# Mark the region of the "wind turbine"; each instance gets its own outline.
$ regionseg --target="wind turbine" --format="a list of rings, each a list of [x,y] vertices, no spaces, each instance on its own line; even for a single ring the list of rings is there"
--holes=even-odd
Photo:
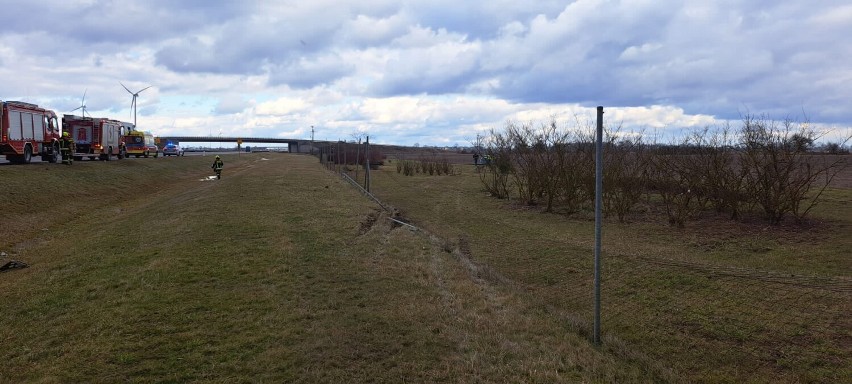
[[[132,95],[132,100],[131,107],[133,111],[134,123],[134,131],[136,128],[137,122],[136,118],[137,104],[137,99],[140,93],[145,90],[151,87],[151,86],[146,87],[134,93],[134,92],[130,91],[124,84],[120,82],[121,86],[122,85],[126,91]]]
[[[86,111],[85,98],[87,90],[88,89],[85,89],[81,101],[81,106],[74,109],[69,112],[73,112],[77,110],[81,110],[83,117],[86,117]]]

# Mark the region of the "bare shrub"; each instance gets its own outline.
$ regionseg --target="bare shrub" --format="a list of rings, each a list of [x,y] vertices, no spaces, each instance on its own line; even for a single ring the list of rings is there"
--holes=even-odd
[[[845,148],[842,143],[834,142],[830,142],[825,145],[823,149],[826,153],[830,154],[837,155],[849,154],[849,149]]]
[[[560,204],[569,214],[581,210],[583,203],[590,201],[591,197],[587,194],[588,189],[586,185],[589,179],[593,180],[593,158],[585,156],[581,148],[582,144],[578,142],[571,142],[566,138],[565,142],[554,144],[554,152],[557,176],[556,183],[557,204]],[[569,135],[574,135],[577,133],[565,133]]]
[[[711,208],[718,212],[728,212],[732,219],[739,219],[743,213],[759,207],[769,222],[777,224],[788,214],[802,220],[838,172],[846,166],[845,157],[820,155],[810,151],[818,138],[806,123],[796,123],[788,119],[780,123],[766,118],[749,115],[743,118],[743,128],[735,129],[729,125],[695,131],[675,145],[645,145],[642,133],[622,133],[620,127],[606,130],[604,150],[604,209],[606,214],[617,216],[619,221],[625,221],[645,193],[649,204],[661,204],[671,225],[682,227],[699,212]],[[543,124],[507,122],[503,130],[490,132],[480,179],[488,193],[500,198],[511,198],[510,189],[526,205],[546,204],[544,211],[550,212],[559,207],[569,213],[576,212],[592,202],[595,194],[595,128],[578,120],[574,129],[559,130],[555,118]],[[425,172],[448,173],[443,162],[437,160],[422,164]]]
[[[798,220],[802,219],[813,206],[830,181],[843,165],[842,161],[826,163],[817,161],[806,152],[807,147],[802,143],[813,143],[818,136],[808,123],[798,123],[788,118],[779,123],[764,116],[745,115],[741,135],[743,150],[742,162],[748,171],[746,175],[748,189],[756,204],[761,207],[766,218],[770,223],[779,224],[787,214],[793,214]],[[820,186],[815,185],[820,176],[828,176]],[[817,189],[812,196],[811,192],[815,186]]]
[[[563,164],[560,160],[565,157],[559,154],[559,151],[566,149],[567,138],[570,137],[568,133],[559,130],[554,116],[548,123],[541,124],[536,134],[535,138],[533,154],[535,158],[536,169],[534,173],[539,190],[539,196],[544,198],[546,202],[545,212],[552,212],[555,203],[560,193],[559,189],[561,184],[560,180],[562,173],[560,169]]]
[[[539,174],[540,168],[537,163],[538,157],[537,153],[546,150],[545,144],[537,140],[536,134],[531,124],[517,124],[509,121],[505,127],[508,144],[508,157],[512,166],[511,176],[518,193],[519,198],[527,205],[536,205],[536,196],[540,193]]]
[[[400,160],[397,164],[397,168],[402,170],[403,175],[408,176],[412,176],[415,174],[415,170],[417,166],[417,163],[411,160]]]
[[[605,186],[603,194],[604,209],[606,213],[615,213],[620,222],[624,222],[628,213],[640,200],[645,190],[647,182],[646,170],[649,163],[649,157],[646,153],[646,147],[642,141],[641,134],[622,134],[619,126],[612,130],[608,130],[606,134],[606,142],[604,146],[604,157],[603,182]]]
[[[697,168],[695,172],[698,176],[696,182],[695,191],[704,200],[698,203],[703,210],[705,201],[709,202],[717,212],[729,212],[732,219],[739,219],[740,209],[749,200],[744,191],[747,172],[739,160],[735,133],[728,123],[719,129],[705,128],[701,131],[693,132],[689,139],[691,144],[695,149],[695,160],[692,165]]]
[[[691,217],[695,210],[694,197],[691,186],[695,184],[693,175],[695,174],[691,167],[691,160],[684,146],[668,146],[664,145],[656,147],[649,163],[647,177],[650,192],[659,194],[664,207],[669,224],[684,227],[687,219]]]
[[[510,158],[511,148],[510,142],[505,134],[491,130],[490,141],[487,145],[486,150],[484,167],[485,171],[479,174],[484,187],[492,196],[499,198],[509,198],[509,177],[512,172],[512,163]]]

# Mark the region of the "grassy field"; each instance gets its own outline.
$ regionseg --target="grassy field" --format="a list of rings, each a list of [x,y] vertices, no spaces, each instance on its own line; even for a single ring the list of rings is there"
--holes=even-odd
[[[42,164],[0,167],[0,196],[4,196],[1,245],[8,258],[28,263],[31,267],[0,273],[0,382],[149,382],[153,381],[272,382],[470,382],[649,381],[655,377],[643,367],[597,350],[555,318],[543,317],[511,289],[493,286],[471,276],[468,268],[431,236],[396,226],[350,186],[306,156],[280,154],[226,156],[223,180],[205,182],[211,157],[124,160],[115,162],[77,162],[71,167]]]
[[[372,175],[373,192],[421,230],[394,225],[387,213],[309,156],[268,153],[225,156],[224,179],[208,182],[210,156],[75,163],[72,167],[43,164],[0,166],[2,213],[0,224],[0,265],[13,258],[31,266],[0,274],[0,382],[295,382],[849,382],[852,329],[850,322],[850,189],[833,189],[808,228],[758,226],[753,223],[704,225],[675,230],[649,219],[620,224],[607,222],[604,233],[603,346],[594,348],[588,340],[591,326],[593,223],[586,218],[544,214],[485,196],[471,166],[455,176],[400,176],[391,163]]]
[[[852,322],[848,313],[852,313],[852,259],[848,250],[852,249],[852,189],[836,188],[829,190],[807,225],[792,225],[770,226],[759,220],[740,222],[705,215],[682,229],[670,228],[661,215],[635,214],[626,225],[607,219],[604,228],[602,307],[604,350],[642,367],[665,381],[708,382],[848,382],[852,376]],[[484,271],[488,284],[509,288],[542,317],[552,316],[578,334],[589,336],[592,328],[593,221],[590,213],[567,216],[540,213],[541,208],[529,208],[486,196],[472,167],[461,165],[461,176],[402,176],[390,165],[371,175],[373,193],[432,234]]]

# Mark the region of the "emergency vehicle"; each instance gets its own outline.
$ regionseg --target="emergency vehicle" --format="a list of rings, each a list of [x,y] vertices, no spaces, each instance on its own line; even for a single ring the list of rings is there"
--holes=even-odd
[[[127,133],[124,137],[124,141],[128,155],[133,155],[136,157],[144,156],[146,158],[150,156],[157,158],[159,153],[159,149],[155,143],[155,139],[151,133],[146,131],[135,131],[135,130]]]
[[[84,117],[65,114],[63,118],[63,131],[69,132],[76,145],[76,151],[73,156],[75,160],[81,160],[84,156],[91,160],[97,159],[109,161],[114,156],[122,160],[126,155],[126,149],[123,140],[125,129],[120,121],[101,118]]]
[[[16,101],[0,101],[0,150],[0,154],[5,155],[8,161],[18,163],[30,163],[33,156],[41,156],[42,161],[57,162],[61,157],[59,141],[61,137],[60,129],[56,115],[53,111],[41,108],[34,104]]]

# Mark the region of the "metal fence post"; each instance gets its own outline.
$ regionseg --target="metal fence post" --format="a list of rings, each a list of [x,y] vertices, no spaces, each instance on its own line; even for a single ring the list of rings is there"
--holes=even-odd
[[[366,166],[365,173],[365,179],[366,191],[370,193],[370,165],[369,134],[366,138],[365,155],[365,162]]]
[[[356,161],[355,172],[355,176],[354,180],[358,181],[359,183],[359,177],[361,162],[360,154],[361,150],[361,140],[360,136],[357,140],[356,153]]]
[[[595,188],[595,239],[594,262],[594,345],[600,345],[600,300],[601,266],[601,234],[603,175],[603,147],[602,143],[603,129],[603,106],[597,106],[597,113],[596,145],[595,175],[596,179]]]

